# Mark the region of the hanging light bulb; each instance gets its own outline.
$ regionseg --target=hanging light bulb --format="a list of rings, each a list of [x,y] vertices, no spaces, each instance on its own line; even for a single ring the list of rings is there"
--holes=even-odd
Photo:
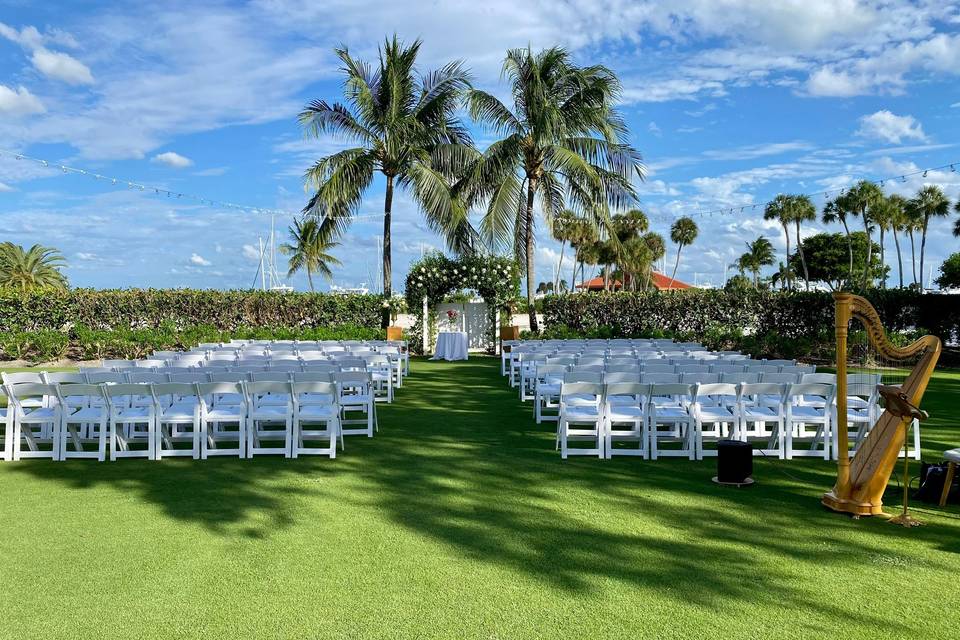
[[[928,171],[926,170],[924,170],[922,176],[924,178],[926,178],[928,174]]]

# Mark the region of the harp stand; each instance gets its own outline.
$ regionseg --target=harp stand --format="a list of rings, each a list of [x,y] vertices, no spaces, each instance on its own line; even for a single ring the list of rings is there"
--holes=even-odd
[[[903,487],[903,508],[901,514],[888,520],[889,523],[899,525],[906,528],[918,527],[923,525],[923,522],[912,517],[909,513],[908,499],[909,491],[909,462],[907,438],[907,431],[909,423],[904,422],[905,431],[904,446]]]

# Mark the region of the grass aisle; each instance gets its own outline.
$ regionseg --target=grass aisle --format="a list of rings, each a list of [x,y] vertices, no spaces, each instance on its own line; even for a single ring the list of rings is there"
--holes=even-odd
[[[853,521],[821,509],[818,496],[833,483],[833,465],[814,460],[756,461],[757,486],[745,491],[713,486],[714,462],[573,459],[563,463],[554,449],[551,425],[534,425],[530,411],[503,382],[495,359],[476,359],[466,363],[413,362],[413,372],[393,405],[379,407],[381,430],[374,439],[352,437],[338,459],[187,460],[0,464],[0,637],[21,638],[588,638],[678,638],[945,637],[954,626],[960,603],[960,513],[922,509],[926,527],[908,532],[878,520]],[[938,379],[925,444],[936,451],[959,440],[957,428],[948,426],[959,382],[955,376]]]

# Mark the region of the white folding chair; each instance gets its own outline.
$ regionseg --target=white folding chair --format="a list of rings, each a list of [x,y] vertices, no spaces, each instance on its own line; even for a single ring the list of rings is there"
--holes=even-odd
[[[604,433],[604,450],[606,458],[611,458],[615,455],[641,456],[645,459],[649,458],[649,436],[645,402],[649,392],[649,386],[635,381],[629,382],[610,382],[606,384],[604,416],[605,420]],[[634,447],[616,447],[617,442],[634,443]]]
[[[738,402],[740,417],[740,425],[736,439],[746,442],[760,442],[761,446],[754,445],[754,451],[759,452],[763,455],[774,455],[781,459],[785,458],[784,409],[784,401],[785,385],[774,383],[741,383],[739,387]],[[775,397],[780,397],[781,401],[774,403],[769,401]]]
[[[561,387],[556,443],[560,449],[562,459],[566,459],[569,455],[591,455],[604,458],[603,409],[604,385],[600,383],[586,382],[564,382]],[[570,447],[572,442],[590,442],[593,447]]]
[[[10,458],[15,461],[25,458],[49,458],[53,460],[59,460],[62,411],[55,385],[28,382],[6,385],[8,399],[12,404],[12,417],[8,406],[8,421],[12,421],[12,439],[6,446],[11,448]]]
[[[110,461],[127,457],[145,457],[151,460],[156,460],[156,419],[154,404],[134,406],[132,400],[145,397],[152,397],[149,384],[123,383],[125,384],[105,384],[101,385],[105,401],[110,411]]]
[[[689,409],[692,390],[691,385],[676,383],[655,383],[650,385],[647,407],[647,415],[650,438],[650,457],[655,460],[663,456],[676,456],[687,457],[691,460],[696,459],[695,420]],[[678,448],[661,448],[666,443],[678,444]]]
[[[536,369],[534,381],[534,415],[536,424],[540,424],[544,421],[556,421],[558,417],[559,405],[560,388],[569,366],[562,364],[540,364]]]
[[[151,389],[156,419],[156,430],[157,438],[156,451],[157,459],[173,456],[188,456],[198,460],[201,456],[201,438],[202,434],[200,400],[197,394],[196,385],[188,383],[164,383],[151,385]],[[190,443],[190,448],[176,448],[176,443]]]
[[[392,403],[393,399],[393,369],[391,364],[389,358],[383,355],[375,354],[364,357],[367,372],[371,374],[372,387],[375,401]]]
[[[292,421],[292,457],[296,458],[300,455],[327,455],[331,458],[336,458],[337,438],[343,448],[343,436],[340,430],[340,409],[336,402],[337,394],[335,385],[331,382],[313,381],[294,381],[292,385],[293,416]],[[300,402],[304,396],[315,400],[307,404]],[[331,398],[328,403],[317,402],[316,398]],[[310,446],[310,442],[318,441],[325,446]]]
[[[241,382],[220,382],[198,383],[195,389],[200,402],[201,459],[206,459],[210,456],[227,455],[245,458],[246,441],[247,401]],[[229,398],[239,398],[239,402],[218,404],[215,399],[222,397]]]
[[[695,423],[695,441],[696,459],[701,460],[706,456],[717,456],[717,449],[707,449],[704,444],[710,442],[715,444],[723,437],[735,437],[740,421],[739,407],[735,404],[738,393],[737,385],[729,383],[701,383],[694,385],[691,410]],[[734,403],[731,407],[728,401],[731,397]]]
[[[834,411],[833,406],[835,395],[835,386],[821,383],[795,383],[789,385],[784,395],[784,403],[785,459],[791,459],[796,456],[815,456],[830,460],[831,450],[831,416]],[[805,396],[819,396],[825,398],[825,406],[816,406],[802,403]],[[808,443],[808,449],[799,449],[798,444]],[[812,434],[808,429],[811,425],[815,427]]]
[[[364,371],[343,371],[331,374],[338,391],[337,402],[341,412],[340,418],[341,432],[345,435],[366,435],[371,438],[378,428],[375,403],[373,397],[371,375]],[[363,427],[342,428],[347,425],[366,425]],[[350,417],[356,413],[361,413],[363,417]]]
[[[292,403],[290,382],[272,381],[247,382],[244,386],[248,400],[249,410],[247,414],[247,456],[252,457],[258,454],[281,454],[289,458],[291,454],[292,432]],[[267,446],[263,443],[283,441],[283,446]],[[285,404],[278,404],[277,399],[283,399]],[[268,402],[264,402],[268,398],[272,399]]]
[[[62,411],[59,460],[71,458],[95,458],[102,463],[107,457],[107,439],[110,411],[103,399],[103,392],[99,385],[81,383],[58,384],[56,388]],[[94,449],[87,449],[85,445],[94,444]]]

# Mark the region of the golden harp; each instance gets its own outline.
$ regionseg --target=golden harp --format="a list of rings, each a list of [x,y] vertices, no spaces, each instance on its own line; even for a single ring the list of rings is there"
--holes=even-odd
[[[838,461],[838,476],[834,488],[823,496],[822,503],[831,509],[859,516],[883,514],[882,497],[905,440],[908,426],[914,418],[924,419],[927,415],[918,408],[941,351],[941,341],[936,336],[928,335],[905,347],[897,348],[888,339],[877,312],[866,299],[846,292],[834,293],[835,307],[837,397]],[[851,459],[849,453],[847,415],[847,337],[851,318],[858,321],[865,327],[869,342],[886,360],[902,362],[920,356],[901,386],[882,386],[878,389],[885,402],[885,409]]]

